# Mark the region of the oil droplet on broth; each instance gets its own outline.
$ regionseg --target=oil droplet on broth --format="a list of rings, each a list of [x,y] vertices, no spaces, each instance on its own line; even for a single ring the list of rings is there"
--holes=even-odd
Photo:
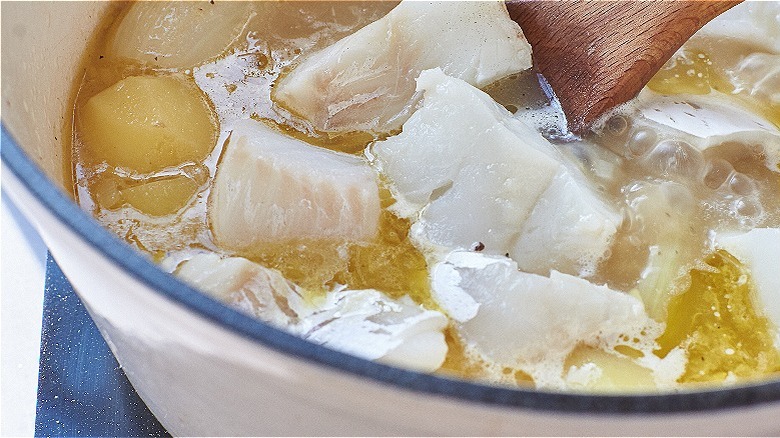
[[[647,85],[651,90],[663,94],[707,94],[714,90],[726,93],[734,92],[734,87],[713,64],[708,55],[701,51],[686,49],[666,63],[664,67],[656,73]]]
[[[427,265],[424,257],[409,239],[409,231],[411,224],[408,219],[401,219],[386,209],[395,202],[387,189],[381,188],[380,194],[383,210],[380,217],[379,229],[376,237],[372,242],[352,245],[348,249],[349,261],[346,269],[335,276],[335,281],[340,284],[349,284],[352,289],[373,288],[384,292],[395,299],[407,294],[416,302],[429,309],[439,309],[431,296]]]

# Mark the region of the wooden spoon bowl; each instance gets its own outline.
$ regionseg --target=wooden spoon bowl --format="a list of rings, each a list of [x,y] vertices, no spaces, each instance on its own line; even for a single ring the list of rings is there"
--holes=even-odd
[[[533,50],[534,63],[550,84],[561,103],[571,131],[580,134],[586,133],[597,119],[607,111],[633,98],[674,53],[702,26],[741,1],[545,1],[511,0],[506,3],[510,15],[521,27]]]

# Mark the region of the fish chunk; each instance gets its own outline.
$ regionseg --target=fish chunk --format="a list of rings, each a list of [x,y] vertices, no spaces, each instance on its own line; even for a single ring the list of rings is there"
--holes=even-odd
[[[196,255],[178,265],[174,271],[175,275],[215,298],[280,328],[294,327],[300,323],[299,315],[305,312],[306,306],[303,299],[303,295],[296,285],[286,280],[278,271],[266,268],[241,257],[229,257],[225,258],[213,253],[205,253]]]
[[[393,299],[376,290],[337,290],[328,293],[324,300],[305,300],[303,291],[276,271],[239,257],[224,257],[211,253],[197,255],[178,264],[174,272],[179,277],[210,295],[250,315],[318,344],[371,360],[426,372],[437,370],[444,361],[448,349],[443,332],[448,323],[447,318],[440,312],[423,309],[406,296],[399,299]]]
[[[434,244],[450,248],[469,248],[480,245],[487,254],[510,254],[525,270],[546,274],[552,269],[576,275],[591,273],[608,248],[622,218],[599,198],[576,169],[567,167],[562,156],[535,130],[518,120],[486,94],[465,82],[445,75],[440,69],[424,71],[418,80],[418,90],[425,93],[422,105],[404,125],[402,133],[375,144],[372,150],[378,167],[388,177],[397,202],[392,208],[402,217],[419,218],[416,228],[420,236]]]
[[[443,332],[448,323],[446,316],[439,312],[424,309],[417,305],[407,296],[397,300],[393,300],[377,290],[344,290],[331,293],[324,305],[303,322],[312,329],[304,331],[303,337],[316,343],[371,360],[426,372],[434,371],[440,367],[444,360],[448,349]]]
[[[479,88],[495,80],[531,67],[531,49],[518,25],[510,18],[502,1],[443,2],[404,1],[383,18],[307,58],[279,82],[274,92],[275,100],[294,113],[306,119],[319,131],[329,132],[369,131],[384,133],[398,129],[413,111],[415,92],[415,80],[421,71],[436,67]]]
[[[549,275],[551,269],[569,273],[574,273],[586,277],[595,273],[597,265],[610,245],[622,218],[617,212],[607,206],[587,184],[564,166],[553,179],[550,185],[537,201],[531,214],[523,225],[521,232],[510,253],[523,271],[545,275]]]
[[[724,249],[743,263],[750,272],[757,291],[757,299],[756,308],[763,309],[763,313],[772,323],[776,329],[775,346],[780,349],[780,269],[780,229],[774,228],[756,228],[746,233],[717,236],[715,240],[715,246]]]
[[[215,241],[224,248],[240,251],[250,249],[265,242],[312,238],[319,239],[368,240],[376,234],[380,211],[379,194],[375,171],[361,158],[316,147],[284,135],[257,121],[245,120],[236,123],[218,168],[211,194],[209,209],[209,217]]]
[[[648,317],[640,300],[630,295],[590,283],[583,279],[553,271],[549,277],[519,271],[516,263],[505,257],[497,257],[466,251],[454,251],[432,269],[432,286],[435,298],[445,312],[457,321],[456,327],[468,350],[490,363],[503,367],[518,368],[532,376],[537,386],[563,387],[563,362],[576,346],[583,344],[608,349],[618,345],[626,345],[651,354],[655,338],[663,328]]]

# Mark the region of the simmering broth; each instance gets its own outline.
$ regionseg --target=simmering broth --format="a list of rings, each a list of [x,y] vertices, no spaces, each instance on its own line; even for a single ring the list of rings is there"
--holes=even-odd
[[[428,371],[502,383],[596,391],[666,390],[680,384],[768,377],[780,371],[780,332],[764,297],[780,298],[780,290],[768,290],[756,259],[770,255],[780,220],[780,106],[760,86],[777,78],[760,69],[778,68],[780,56],[734,39],[732,56],[714,57],[708,38],[693,38],[654,78],[636,100],[615,111],[593,134],[581,139],[568,133],[558,104],[541,76],[523,67],[505,74],[500,65],[488,84],[470,83],[466,67],[456,81],[448,60],[405,79],[418,89],[398,119],[346,130],[307,116],[305,107],[291,105],[295,82],[317,58],[330,80],[314,84],[322,91],[349,74],[321,55],[394,9],[396,3],[360,2],[159,3],[123,4],[87,56],[74,107],[73,166],[78,202],[108,228],[172,272],[241,309],[305,337],[360,356]],[[442,148],[438,160],[420,161],[418,151],[441,145],[408,140],[415,132],[433,136],[457,108],[450,95],[471,99],[473,112],[454,122],[450,133],[483,118],[491,123],[467,149]],[[732,255],[754,245],[738,239],[754,229],[766,234],[768,249]],[[397,8],[391,28],[399,41],[416,30]],[[488,136],[529,143],[533,131],[533,144],[519,156]],[[500,167],[534,154],[538,164],[514,172]],[[493,225],[506,222],[519,227],[505,238]],[[528,202],[516,194],[544,181]],[[352,104],[358,117],[373,110],[367,103]],[[383,78],[384,70],[359,78],[367,82]],[[449,175],[420,195],[439,172]],[[520,183],[524,173],[550,168]],[[422,62],[398,49],[397,58]],[[530,203],[526,213],[517,213],[521,202]],[[698,122],[715,128],[702,134]],[[266,223],[274,232],[262,235]]]

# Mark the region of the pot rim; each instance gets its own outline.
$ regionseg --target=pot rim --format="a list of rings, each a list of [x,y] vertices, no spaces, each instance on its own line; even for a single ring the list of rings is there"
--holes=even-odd
[[[103,255],[153,291],[221,327],[281,353],[319,365],[401,389],[455,399],[460,401],[557,413],[620,414],[628,415],[697,412],[748,407],[780,401],[780,379],[726,387],[662,393],[606,394],[569,393],[522,388],[501,387],[458,378],[427,374],[373,362],[331,349],[300,338],[240,312],[200,292],[164,271],[99,224],[96,220],[76,205],[25,153],[16,142],[3,121],[0,153],[4,170],[13,173],[25,188],[63,224]]]

